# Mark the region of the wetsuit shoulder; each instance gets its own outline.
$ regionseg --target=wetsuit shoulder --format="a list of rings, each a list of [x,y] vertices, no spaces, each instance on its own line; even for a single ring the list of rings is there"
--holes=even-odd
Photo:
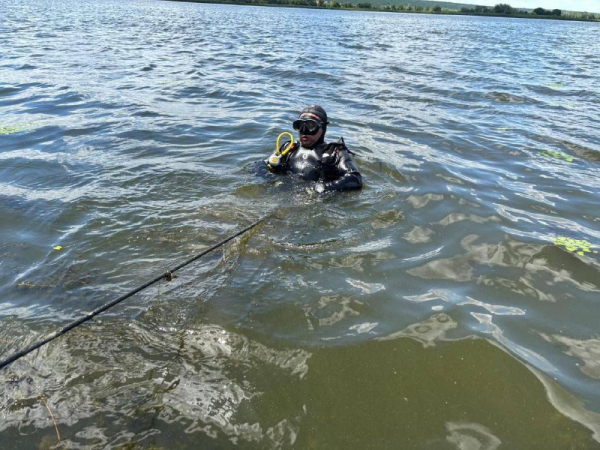
[[[362,186],[362,177],[352,158],[350,151],[345,144],[342,137],[339,141],[330,143],[326,146],[324,162],[325,171],[324,176],[324,188],[327,190],[343,190],[360,189]]]

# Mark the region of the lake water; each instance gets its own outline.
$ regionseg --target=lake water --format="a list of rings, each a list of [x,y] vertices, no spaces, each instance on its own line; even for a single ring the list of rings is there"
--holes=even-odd
[[[177,280],[161,282],[0,371],[0,448],[91,448],[504,449],[600,449],[600,217],[597,200],[600,193],[600,47],[598,23],[213,5],[151,1],[0,0],[0,352],[4,357],[167,270],[265,215],[266,222],[179,272]],[[321,103],[330,114],[329,140],[345,137],[366,183],[363,191],[318,195],[306,183],[266,175],[255,163],[267,157],[304,105]]]

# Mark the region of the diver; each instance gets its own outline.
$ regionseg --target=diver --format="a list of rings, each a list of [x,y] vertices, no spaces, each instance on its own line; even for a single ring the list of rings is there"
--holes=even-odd
[[[290,146],[291,142],[285,142],[278,150],[283,156],[279,157],[275,154],[265,161],[269,172],[280,174],[290,173],[295,174],[305,180],[316,182],[314,189],[318,192],[334,190],[343,190],[360,189],[362,185],[362,178],[342,138],[336,142],[326,143],[324,139],[329,122],[326,111],[319,105],[311,105],[304,109],[293,123],[293,128],[299,133],[299,142],[294,143],[286,154],[285,150]]]

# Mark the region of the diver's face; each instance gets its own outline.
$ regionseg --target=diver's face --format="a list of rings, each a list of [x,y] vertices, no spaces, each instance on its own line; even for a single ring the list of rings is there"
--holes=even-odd
[[[324,132],[323,123],[318,120],[319,118],[310,114],[302,114],[298,119],[293,122],[293,126],[294,130],[298,131],[301,145],[307,148],[312,148],[322,137]]]
[[[302,146],[306,148],[310,148],[314,147],[317,142],[319,141],[323,134],[323,128],[320,128],[316,134],[310,135],[306,134],[302,134],[302,132],[299,132],[299,139]]]

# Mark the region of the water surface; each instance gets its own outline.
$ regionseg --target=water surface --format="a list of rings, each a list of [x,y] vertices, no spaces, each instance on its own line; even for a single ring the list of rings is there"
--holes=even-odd
[[[151,288],[1,371],[2,446],[51,448],[58,441],[53,416],[64,448],[245,448],[600,449],[599,224],[600,89],[598,23],[230,6],[150,1],[2,1],[0,75],[0,352],[5,356],[116,297],[266,215],[266,223],[179,272],[179,278]],[[267,175],[255,164],[273,151],[278,134],[290,130],[298,111],[311,103],[323,104],[330,116],[329,139],[343,136],[354,152],[366,186],[361,192],[316,194],[309,184]]]

